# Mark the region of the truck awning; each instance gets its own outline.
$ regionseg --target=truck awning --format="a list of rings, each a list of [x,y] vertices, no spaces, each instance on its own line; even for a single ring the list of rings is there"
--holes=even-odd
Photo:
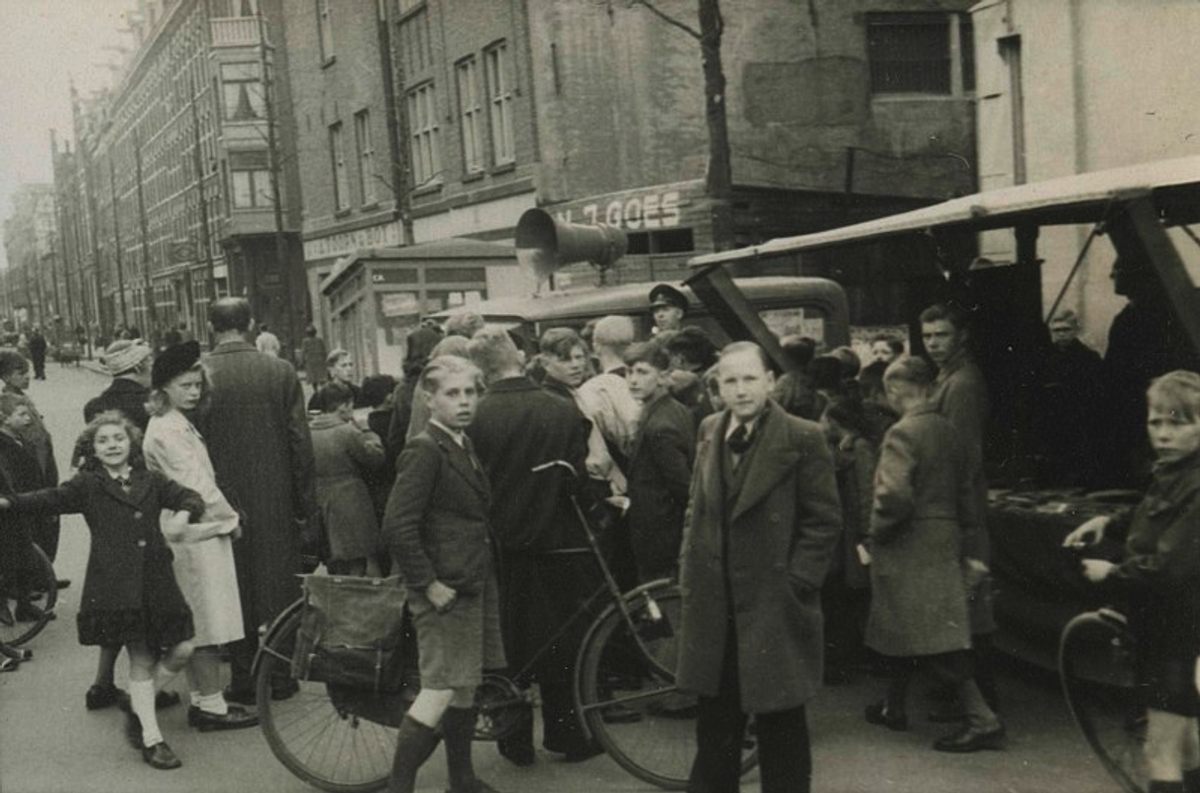
[[[751,247],[694,257],[688,265],[698,268],[724,263],[865,242],[896,235],[924,232],[933,229],[980,231],[1026,224],[1037,226],[1085,223],[1094,223],[1104,218],[1113,202],[1150,193],[1158,209],[1172,225],[1200,221],[1200,155],[1075,175],[965,196],[928,207],[831,230],[771,240]]]

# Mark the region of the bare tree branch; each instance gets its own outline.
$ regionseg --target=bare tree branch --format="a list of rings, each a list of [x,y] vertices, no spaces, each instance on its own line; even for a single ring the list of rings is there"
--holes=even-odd
[[[653,14],[665,22],[685,32],[697,40],[702,40],[702,36],[700,32],[668,15],[655,6],[648,0],[630,0],[630,4],[643,6]]]

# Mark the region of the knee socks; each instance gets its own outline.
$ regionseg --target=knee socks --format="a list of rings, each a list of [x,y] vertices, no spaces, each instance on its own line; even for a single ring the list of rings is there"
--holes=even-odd
[[[439,736],[435,730],[417,721],[410,716],[405,715],[398,731],[392,774],[389,780],[388,793],[413,793],[418,769],[430,756],[439,742]]]
[[[476,789],[476,780],[472,760],[472,744],[476,719],[475,708],[448,707],[441,723],[445,748],[449,781],[449,790],[453,793],[468,792]]]
[[[163,740],[156,718],[155,705],[155,686],[153,680],[131,680],[129,684],[129,693],[131,710],[138,718],[141,724],[143,746],[151,747]]]

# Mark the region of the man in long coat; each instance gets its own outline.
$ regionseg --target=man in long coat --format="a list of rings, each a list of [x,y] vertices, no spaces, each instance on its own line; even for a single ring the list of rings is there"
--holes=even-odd
[[[208,313],[217,345],[206,360],[212,381],[211,404],[199,423],[207,443],[219,486],[233,505],[245,513],[244,535],[234,546],[246,638],[231,647],[233,664],[232,699],[243,704],[253,701],[253,682],[249,676],[260,624],[272,620],[301,593],[296,573],[301,572],[301,527],[315,512],[313,449],[299,380],[290,362],[260,353],[244,339],[251,325],[250,305],[241,298],[223,298],[215,302]]]
[[[976,514],[980,516],[980,530],[973,533],[972,547],[966,549],[970,557],[990,566],[991,556],[985,518],[988,504],[988,488],[983,466],[984,436],[990,412],[986,383],[982,372],[970,355],[966,316],[955,307],[945,304],[934,304],[920,314],[923,344],[938,370],[931,401],[939,413],[950,420],[973,462],[974,476],[973,486]],[[986,575],[968,594],[969,615],[978,684],[991,708],[998,706],[994,671],[990,663],[991,639],[997,628],[994,617],[991,581]]]
[[[805,707],[821,682],[824,645],[819,593],[842,526],[832,457],[818,424],[790,416],[768,398],[775,383],[763,350],[750,342],[739,342],[724,348],[719,364],[719,385],[727,409],[704,419],[700,427],[681,555],[682,614],[677,682],[682,689],[699,695],[697,730],[698,748],[688,789],[696,793],[736,793],[739,789],[741,752],[748,713],[756,716],[763,793],[808,792],[812,767]]]

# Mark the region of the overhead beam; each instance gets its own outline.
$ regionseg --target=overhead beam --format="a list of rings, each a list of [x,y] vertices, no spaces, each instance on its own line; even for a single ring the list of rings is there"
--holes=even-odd
[[[759,344],[782,371],[792,371],[794,367],[780,345],[778,340],[733,281],[727,270],[720,263],[703,269],[687,279],[684,284],[690,287],[732,340],[738,341],[747,340]]]

